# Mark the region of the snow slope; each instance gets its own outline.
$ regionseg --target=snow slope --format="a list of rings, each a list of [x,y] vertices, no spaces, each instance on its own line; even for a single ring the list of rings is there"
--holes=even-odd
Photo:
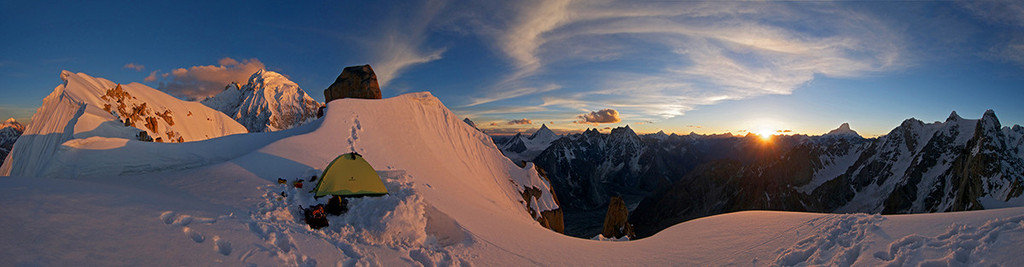
[[[330,102],[322,119],[295,129],[272,133],[227,136],[206,141],[204,149],[230,148],[254,139],[263,140],[247,153],[223,162],[197,167],[134,175],[98,172],[75,179],[22,177],[0,178],[0,225],[15,227],[0,227],[0,257],[16,265],[265,265],[280,266],[471,265],[494,266],[552,265],[747,265],[852,264],[856,265],[907,264],[941,261],[953,265],[1021,264],[1024,260],[1016,251],[1024,242],[1024,209],[1017,208],[955,213],[894,216],[749,211],[715,216],[679,224],[649,238],[627,242],[605,242],[567,237],[541,227],[524,208],[521,193],[525,186],[551,191],[530,165],[521,169],[505,158],[487,136],[464,123],[428,93],[415,93],[382,100],[344,99]],[[302,221],[298,208],[315,202],[305,190],[274,183],[277,178],[306,178],[340,153],[359,151],[378,171],[391,193],[385,197],[352,199],[350,213],[330,217],[331,227],[311,231]],[[209,153],[187,143],[134,148],[110,147],[107,154],[129,153],[157,161],[166,160],[141,151],[175,148],[200,154]],[[540,210],[557,208],[546,193],[535,202]]]
[[[197,103],[180,100],[160,91],[138,83],[123,85],[101,78],[95,78],[85,74],[62,71],[60,76],[64,83],[56,87],[52,93],[43,100],[43,104],[37,111],[0,169],[0,175],[43,176],[53,165],[50,160],[75,149],[68,149],[95,141],[106,141],[110,138],[121,140],[120,145],[124,145],[133,140],[143,131],[158,142],[189,142],[246,132],[245,128],[222,113]]]
[[[247,84],[240,87],[235,83],[230,84],[224,91],[210,98],[200,101],[205,105],[229,115],[252,132],[262,132],[289,129],[315,119],[318,108],[322,105],[311,97],[296,84],[277,72],[261,70],[250,76]]]

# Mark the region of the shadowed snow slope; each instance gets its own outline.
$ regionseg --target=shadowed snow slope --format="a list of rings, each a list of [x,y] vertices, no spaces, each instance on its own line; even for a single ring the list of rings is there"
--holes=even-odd
[[[1024,244],[1024,209],[1018,208],[956,213],[896,216],[853,214],[838,215],[777,212],[741,212],[699,219],[676,225],[646,239],[626,242],[604,242],[563,236],[540,226],[523,205],[521,192],[526,186],[550,191],[531,166],[520,168],[504,157],[487,136],[461,121],[429,93],[413,93],[383,100],[341,99],[329,103],[323,119],[292,130],[260,135],[232,135],[203,142],[205,150],[214,151],[257,139],[264,143],[224,162],[194,168],[150,173],[144,176],[121,176],[118,171],[80,177],[76,180],[29,177],[0,178],[0,225],[17,226],[0,228],[0,257],[19,265],[276,265],[280,266],[471,265],[679,265],[912,264],[936,261],[953,265],[1011,264],[1023,261],[1013,250]],[[276,178],[303,179],[315,174],[338,154],[357,151],[376,169],[390,192],[388,196],[351,199],[349,213],[329,217],[331,226],[313,231],[303,223],[299,207],[326,202],[310,197],[311,183],[302,189],[275,183]],[[108,154],[133,153],[146,157],[157,157],[155,153],[143,152],[180,146],[180,152],[208,153],[186,144],[159,144],[165,147],[110,148]],[[558,208],[546,192],[532,209],[543,210]],[[182,160],[173,154],[168,161]]]

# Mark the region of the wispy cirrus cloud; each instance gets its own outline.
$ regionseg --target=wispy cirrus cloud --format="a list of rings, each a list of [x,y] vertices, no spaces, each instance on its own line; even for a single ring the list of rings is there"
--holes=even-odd
[[[443,0],[429,0],[415,8],[416,12],[410,18],[405,14],[396,13],[386,22],[387,26],[372,41],[364,44],[372,52],[371,61],[381,87],[387,86],[393,79],[398,77],[409,67],[441,59],[447,48],[423,48],[427,38],[432,22],[448,3]]]
[[[699,106],[771,94],[788,94],[819,76],[836,77],[855,77],[900,67],[901,41],[897,34],[871,15],[836,7],[839,3],[788,3],[573,1],[518,1],[507,9],[517,12],[512,18],[498,21],[483,20],[495,48],[511,62],[515,70],[472,101],[471,106],[524,97],[544,98],[548,107],[559,106],[575,109],[608,106],[645,118],[678,116]],[[582,79],[593,81],[593,85],[571,84],[581,79],[551,80],[551,74],[588,67],[586,62],[610,62],[622,68],[598,68]],[[537,90],[541,85],[576,92],[560,95],[565,100],[551,100],[550,90]]]

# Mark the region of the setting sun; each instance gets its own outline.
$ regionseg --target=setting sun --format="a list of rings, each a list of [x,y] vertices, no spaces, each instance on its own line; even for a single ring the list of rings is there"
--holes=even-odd
[[[769,141],[772,137],[773,131],[768,129],[763,129],[757,132],[757,133],[762,140],[765,141]]]

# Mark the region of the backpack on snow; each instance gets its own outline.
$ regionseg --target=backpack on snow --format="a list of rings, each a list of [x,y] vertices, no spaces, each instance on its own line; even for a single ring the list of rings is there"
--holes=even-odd
[[[329,226],[328,220],[326,217],[326,213],[322,204],[318,204],[307,209],[303,209],[305,220],[308,225],[313,229],[318,229]]]

